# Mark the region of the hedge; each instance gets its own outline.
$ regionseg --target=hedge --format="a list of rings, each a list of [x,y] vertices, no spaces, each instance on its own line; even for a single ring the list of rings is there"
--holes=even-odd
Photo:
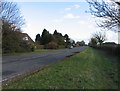
[[[103,50],[108,53],[114,55],[118,56],[119,58],[120,54],[120,44],[115,45],[117,46],[107,46],[103,45],[99,46],[101,45],[94,46],[90,46],[97,49]]]

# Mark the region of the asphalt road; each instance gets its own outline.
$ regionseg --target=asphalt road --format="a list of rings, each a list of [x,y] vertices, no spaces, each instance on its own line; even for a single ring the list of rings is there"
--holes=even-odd
[[[84,47],[78,47],[71,49],[66,49],[58,50],[53,52],[38,54],[25,55],[17,56],[3,56],[2,59],[2,81],[10,80],[11,79],[24,74],[27,73],[31,73],[29,72],[35,71],[39,69],[44,68],[46,66],[59,61],[63,59],[68,56],[72,55],[77,52],[80,52],[87,48],[87,46],[82,46]]]

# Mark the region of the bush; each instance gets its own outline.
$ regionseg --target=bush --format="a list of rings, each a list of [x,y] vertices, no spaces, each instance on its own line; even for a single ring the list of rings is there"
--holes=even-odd
[[[61,49],[65,48],[65,45],[61,45],[60,44],[59,49]]]
[[[31,51],[34,52],[35,50],[35,46],[33,45],[31,45]]]
[[[23,52],[27,52],[34,51],[34,48],[31,47],[33,46],[26,41],[22,40],[22,36],[20,36],[21,32],[8,30],[6,30],[2,32],[2,53],[10,53]]]
[[[55,42],[50,42],[43,47],[46,49],[57,49],[58,48],[58,44]]]
[[[28,44],[26,41],[22,41],[19,46],[18,48],[17,46],[17,51],[15,52],[31,52],[32,51],[31,47],[32,49],[32,45]]]
[[[35,47],[37,49],[44,49],[44,45],[42,45],[36,44]]]
[[[19,36],[15,34],[17,34],[17,32],[8,30],[5,31],[3,31],[2,34],[2,49],[3,51],[1,52],[6,53],[12,53],[16,51],[18,49],[19,45]]]
[[[116,52],[116,56],[117,54],[120,58],[120,45],[119,43],[115,51]]]
[[[120,45],[119,44],[115,46],[106,46],[104,45],[98,46],[99,45],[95,46],[91,46],[94,48],[102,50],[108,53],[109,54],[115,55],[118,56],[120,55]]]

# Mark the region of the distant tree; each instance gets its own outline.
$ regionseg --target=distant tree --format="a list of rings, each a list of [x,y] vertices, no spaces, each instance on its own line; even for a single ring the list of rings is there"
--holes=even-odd
[[[41,43],[41,39],[40,34],[37,34],[36,37],[35,42],[39,44]]]
[[[50,32],[48,31],[45,29],[44,29],[41,36],[41,42],[43,45],[47,44],[52,41],[53,37],[52,38],[52,34],[48,33]]]
[[[57,35],[58,33],[56,29],[53,34],[53,35]]]
[[[50,33],[49,32],[48,39],[49,37],[49,42],[52,42],[54,39],[53,35]]]
[[[59,48],[57,47],[62,48],[63,48],[68,45],[70,44],[70,40],[69,42],[70,39],[68,35],[66,34],[64,37],[61,32],[60,34],[56,29],[53,33],[54,34],[49,33],[49,31],[48,31],[45,29],[44,29],[41,36],[40,41],[42,45],[44,45],[45,48],[49,48],[47,47],[52,48],[56,48],[54,47]],[[40,35],[36,35],[36,41],[39,40]]]
[[[85,46],[85,42],[83,40],[80,42],[80,46]]]
[[[68,35],[66,34],[64,35],[65,41],[66,42],[68,42],[70,39]]]
[[[62,34],[58,32],[57,31],[56,29],[53,34],[54,39],[57,44],[60,45],[64,45],[64,38]]]
[[[76,46],[80,46],[80,42],[78,40],[76,43]]]
[[[71,39],[69,37],[66,33],[64,36],[66,47],[70,44],[69,40]]]
[[[110,29],[114,27],[119,26],[120,28],[120,2],[116,0],[109,0],[112,2],[105,2],[105,0],[87,0],[88,4],[89,2],[90,10],[91,14],[95,16],[100,18],[101,19],[102,19],[101,23],[102,22],[101,24],[99,21],[98,26],[105,28]],[[118,30],[113,30],[116,31]]]
[[[96,46],[98,42],[96,38],[91,38],[89,44],[87,45],[92,46]]]
[[[57,43],[58,43],[58,39],[57,36],[58,38],[58,33],[56,29],[53,34],[54,39],[52,40]]]
[[[106,40],[106,36],[105,32],[100,31],[102,32],[97,32],[93,34],[93,38],[96,38],[98,42],[100,45]]]

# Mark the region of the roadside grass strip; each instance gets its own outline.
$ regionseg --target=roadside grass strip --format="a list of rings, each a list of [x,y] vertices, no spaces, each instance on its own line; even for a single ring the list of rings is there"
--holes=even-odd
[[[118,62],[117,58],[109,56],[102,51],[90,48],[87,48],[86,50],[71,57],[67,57],[67,58],[55,64],[53,64],[38,72],[34,74],[29,76],[22,79],[17,80],[8,84],[3,86],[3,89],[118,89]]]
[[[2,55],[5,56],[20,56],[27,55],[38,54],[51,52],[55,52],[57,50],[53,50],[43,49],[37,49],[33,52],[26,52],[16,53],[4,54]]]

